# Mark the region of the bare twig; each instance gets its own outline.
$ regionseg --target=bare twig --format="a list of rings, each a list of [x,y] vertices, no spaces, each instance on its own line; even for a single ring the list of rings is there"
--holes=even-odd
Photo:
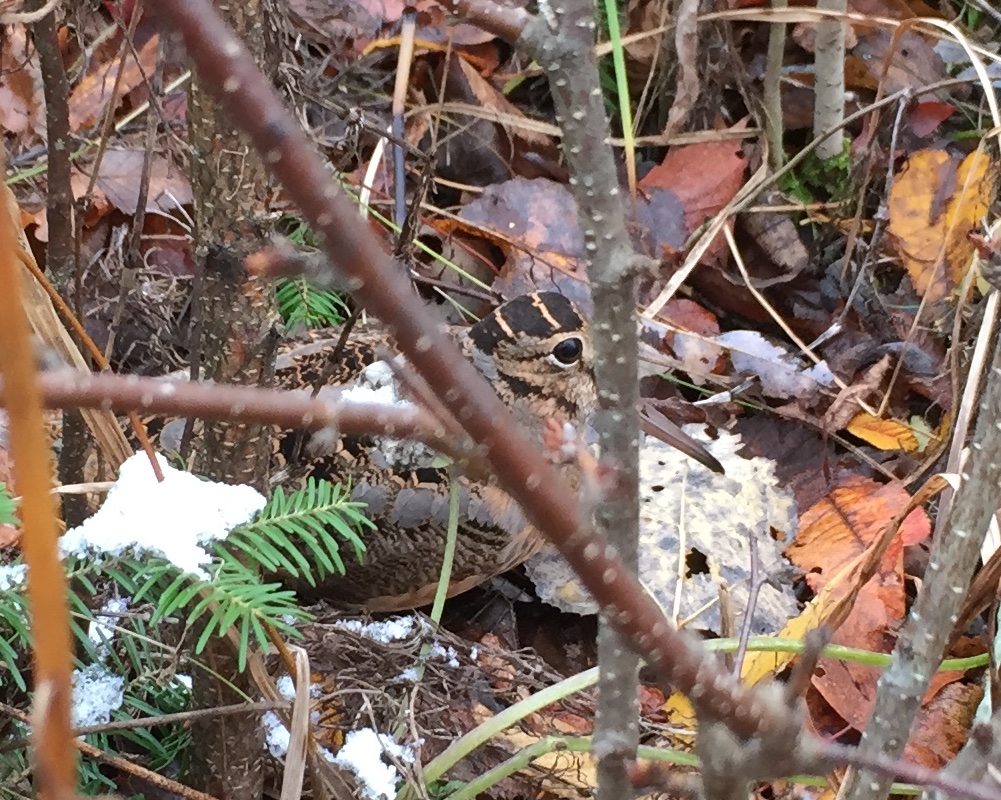
[[[845,60],[845,23],[836,17],[822,19],[815,24],[815,88],[814,133],[816,137],[830,130],[841,130],[844,118],[845,92],[844,64]],[[827,160],[841,155],[843,151],[843,134],[823,140],[818,146],[817,154],[820,159]],[[847,0],[818,0],[818,10],[844,14],[847,6]]]
[[[954,759],[943,770],[944,775],[972,781],[991,781],[996,788],[1001,789],[1001,726],[1001,709],[996,709],[988,723],[975,725],[966,743]],[[922,796],[922,800],[944,800],[945,793],[936,788],[925,792]]]
[[[55,13],[42,16],[33,26],[35,44],[38,51],[45,95],[48,177],[46,193],[46,215],[48,234],[46,265],[48,271],[61,286],[68,287],[70,276],[74,275],[74,223],[70,155],[73,144],[70,131],[68,102],[69,88],[59,42]],[[76,411],[64,414],[62,424],[62,446],[58,458],[58,474],[61,481],[66,482],[81,474],[88,444],[87,431],[83,418]],[[86,513],[86,503],[83,497],[65,497],[62,502],[63,519],[71,526],[81,523]],[[35,0],[30,5],[38,8],[44,4]]]
[[[331,429],[348,434],[375,434],[389,437],[417,439],[457,459],[468,460],[470,453],[453,439],[448,439],[441,425],[420,408],[410,405],[386,405],[342,402],[310,397],[307,392],[289,392],[252,387],[215,385],[107,374],[93,374],[67,370],[42,374],[38,379],[43,404],[50,408],[99,408],[117,411],[137,408],[153,414],[188,416],[209,420],[234,420],[316,431]],[[11,400],[0,381],[0,405],[8,405]]]
[[[53,800],[67,800],[74,796],[76,773],[70,720],[72,639],[68,622],[67,583],[57,550],[58,530],[49,463],[49,452],[36,377],[35,355],[31,346],[29,325],[22,304],[22,272],[15,255],[19,250],[13,217],[4,210],[0,215],[0,295],[0,376],[18,388],[7,407],[10,420],[10,450],[14,464],[14,483],[22,498],[20,512],[23,524],[21,544],[28,567],[28,594],[34,649],[34,697],[32,718],[39,793]]]
[[[781,100],[782,71],[787,31],[787,23],[777,21],[770,24],[763,88],[762,104],[765,118],[762,122],[765,128],[768,147],[769,163],[773,171],[778,171],[785,164],[784,131]],[[788,0],[771,0],[771,8],[776,9],[784,9],[788,7]]]
[[[112,755],[78,738],[71,738],[65,753],[65,760],[72,764],[74,750],[146,782],[166,792],[188,800],[217,800],[213,796],[196,790],[147,769],[119,756]],[[34,720],[16,709],[6,705],[4,711],[25,724],[34,724]],[[67,794],[61,795],[62,800],[77,800],[77,794],[72,790]],[[46,795],[52,797],[56,795]]]

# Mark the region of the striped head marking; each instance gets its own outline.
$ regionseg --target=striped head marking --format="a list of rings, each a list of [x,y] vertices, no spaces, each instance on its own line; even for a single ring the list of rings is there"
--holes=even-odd
[[[546,291],[517,297],[504,303],[469,329],[468,337],[473,349],[473,361],[494,384],[499,395],[514,408],[524,405],[538,416],[562,415],[572,421],[583,417],[593,409],[596,401],[592,370],[592,351],[587,322],[573,303],[558,292]]]

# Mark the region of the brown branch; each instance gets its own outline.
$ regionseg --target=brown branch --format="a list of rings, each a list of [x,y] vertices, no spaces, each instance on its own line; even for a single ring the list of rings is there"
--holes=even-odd
[[[67,583],[57,549],[58,526],[51,489],[52,477],[49,461],[49,450],[36,379],[35,355],[31,343],[29,324],[23,307],[22,272],[15,256],[19,249],[14,220],[7,210],[0,212],[0,300],[0,377],[18,387],[7,407],[10,420],[10,451],[14,464],[14,483],[22,498],[20,511],[23,527],[21,545],[28,568],[28,594],[33,645],[33,668],[34,694],[32,720],[35,730],[34,743],[39,793],[52,800],[67,800],[74,796],[76,771],[70,724],[72,638],[68,622]]]
[[[447,436],[443,427],[424,410],[412,405],[389,405],[347,402],[311,397],[305,393],[233,385],[229,386],[63,370],[40,375],[37,381],[44,406],[50,408],[95,408],[120,412],[136,408],[154,415],[191,416],[214,421],[236,420],[249,423],[272,424],[285,428],[318,431],[329,429],[349,435],[373,434],[402,439],[416,439],[454,458],[468,460],[469,450]],[[10,401],[0,380],[0,406],[6,406]]]
[[[500,399],[422,305],[415,302],[412,289],[342,192],[329,179],[326,167],[229,28],[224,25],[207,0],[163,0],[155,7],[161,23],[179,30],[190,55],[204,79],[226,105],[235,122],[248,132],[276,177],[320,237],[337,274],[325,276],[332,281],[344,281],[358,300],[384,322],[408,359],[474,441],[482,444],[501,486],[514,497],[533,524],[553,541],[578,573],[604,613],[631,648],[643,654],[665,684],[697,694],[700,712],[727,719],[734,732],[745,738],[766,730],[793,743],[800,732],[800,720],[719,670],[691,635],[678,632],[666,619],[655,601],[645,593],[606,539],[595,534],[566,483],[539,451],[528,443]]]
[[[48,237],[45,258],[47,271],[62,286],[68,286],[74,271],[73,197],[72,193],[70,154],[74,148],[70,130],[68,101],[69,87],[59,42],[56,16],[54,12],[46,15],[33,25],[34,42],[38,52],[45,96],[47,152],[46,216]],[[75,412],[62,415],[62,446],[58,455],[58,477],[63,484],[74,480],[82,473],[88,445],[86,426],[82,416]],[[86,500],[82,497],[63,497],[62,502],[62,517],[69,527],[80,524],[86,515]],[[28,7],[38,10],[43,4],[40,0],[33,0]]]
[[[46,213],[48,236],[46,255],[47,270],[62,283],[68,283],[68,277],[72,275],[74,260],[73,233],[73,204],[70,155],[74,148],[70,130],[68,102],[69,87],[59,43],[55,13],[49,13],[33,24],[35,46],[38,52],[46,105],[47,166]],[[28,4],[28,10],[38,10],[45,5],[41,0],[34,0]]]

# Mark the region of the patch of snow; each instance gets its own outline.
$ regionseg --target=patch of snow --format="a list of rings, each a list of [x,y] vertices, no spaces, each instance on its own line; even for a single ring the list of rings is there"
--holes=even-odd
[[[391,737],[368,728],[347,732],[345,741],[338,753],[332,760],[336,764],[351,771],[357,779],[362,796],[371,800],[389,800],[395,796],[397,785],[401,779],[395,767],[382,759],[385,754],[407,763],[412,763],[414,757],[410,748],[399,745]]]
[[[276,687],[278,691],[285,699],[292,700],[295,696],[295,685],[290,675],[282,675],[276,682]]]
[[[416,666],[409,666],[395,679],[398,680],[412,683],[418,681],[418,670]]]
[[[262,720],[265,727],[265,737],[268,748],[272,755],[277,758],[283,757],[286,753],[289,745],[290,733],[276,713],[269,711],[263,715]],[[276,687],[281,696],[288,700],[295,700],[295,687],[292,678],[286,674],[276,680]],[[315,699],[320,697],[322,693],[322,685],[315,683],[311,683],[309,691],[310,697]],[[318,710],[313,710],[310,717],[314,723],[319,722],[320,715]]]
[[[405,639],[413,634],[417,619],[413,616],[407,616],[379,622],[364,623],[359,620],[348,619],[335,621],[333,626],[353,632],[376,642],[387,643]],[[425,628],[423,621],[419,626],[422,632]]]
[[[89,624],[88,637],[95,645],[99,652],[107,650],[108,646],[115,636],[115,627],[118,623],[120,615],[126,612],[128,607],[128,599],[114,598],[109,598],[95,616],[95,620]]]
[[[393,371],[389,363],[385,361],[377,361],[363,369],[353,384],[343,389],[340,395],[341,399],[352,402],[361,403],[375,403],[389,405],[410,405],[409,401],[405,400],[398,394]]]
[[[290,741],[290,733],[281,720],[275,712],[269,711],[262,716],[262,722],[265,728],[265,740],[271,754],[276,758],[281,758],[287,753]]]
[[[27,569],[27,564],[17,564],[8,566],[0,566],[0,591],[8,591],[19,588],[23,585],[26,579]]]
[[[428,658],[438,658],[447,662],[449,667],[458,668],[460,664],[457,651],[452,646],[448,646],[447,649],[436,640],[432,645],[428,654]]]
[[[386,361],[378,361],[365,368],[352,385],[344,389],[339,395],[342,400],[350,402],[400,406],[412,406],[411,402],[399,393],[392,368]],[[374,436],[377,447],[373,454],[377,466],[394,466],[413,469],[433,466],[439,457],[434,451],[421,442]],[[400,358],[398,363],[405,363]]]
[[[113,673],[103,664],[95,663],[73,673],[72,722],[73,728],[104,724],[110,722],[112,712],[121,707],[124,699],[124,677]]]
[[[201,480],[193,474],[175,469],[162,457],[157,455],[165,480],[158,484],[145,453],[137,453],[122,464],[118,479],[98,512],[79,526],[68,531],[59,541],[62,553],[83,556],[119,555],[128,550],[139,556],[146,554],[166,558],[182,570],[207,580],[208,574],[203,568],[212,558],[204,545],[226,537],[232,529],[250,520],[267,502],[266,498],[250,486],[224,484]]]

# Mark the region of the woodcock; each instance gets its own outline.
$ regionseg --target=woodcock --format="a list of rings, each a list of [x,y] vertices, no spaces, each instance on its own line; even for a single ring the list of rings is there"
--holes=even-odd
[[[277,456],[285,485],[299,485],[309,476],[351,484],[353,499],[367,503],[365,514],[376,526],[364,533],[365,559],[360,565],[350,552],[345,554],[346,575],[326,577],[320,589],[323,597],[337,604],[377,611],[403,610],[432,602],[444,556],[449,502],[449,471],[426,460],[417,464],[398,461],[384,451],[384,443],[369,437],[342,437],[318,456],[294,434],[285,434],[279,442]],[[555,292],[540,292],[508,300],[471,327],[453,329],[461,350],[492,385],[534,441],[541,443],[547,419],[570,424],[580,431],[596,403],[591,344],[586,320],[569,300]],[[461,593],[523,562],[539,550],[544,540],[511,499],[497,485],[460,478],[459,525],[449,596]],[[277,383],[286,388],[345,384],[357,379],[363,369],[377,361],[376,350],[389,343],[387,335],[376,327],[352,331],[346,346],[338,347],[339,335],[334,331],[328,339],[301,346],[279,361]],[[679,441],[682,450],[705,462],[712,458],[693,441]],[[561,467],[574,488],[580,478],[573,464]],[[341,352],[336,364],[329,363],[334,350]]]

